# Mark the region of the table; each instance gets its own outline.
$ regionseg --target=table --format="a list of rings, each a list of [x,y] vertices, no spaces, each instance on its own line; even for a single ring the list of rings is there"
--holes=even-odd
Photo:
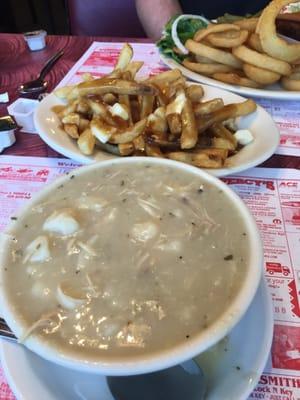
[[[47,36],[47,46],[44,50],[36,52],[30,52],[27,47],[23,39],[22,35],[12,34],[0,34],[0,92],[8,91],[11,103],[18,97],[17,88],[20,84],[33,78],[38,74],[43,64],[58,50],[64,49],[64,54],[52,70],[47,77],[49,84],[48,90],[51,91],[70,69],[73,65],[87,49],[93,41],[113,42],[116,41],[128,41],[124,38],[120,39],[112,38],[86,37],[52,36]],[[7,155],[44,157],[63,157],[50,148],[40,139],[38,135],[32,135],[20,132],[16,132],[17,142],[14,146],[5,150],[2,154]],[[274,155],[260,166],[271,168],[293,168],[300,169],[300,157],[287,156],[281,155]],[[1,392],[1,385],[0,388],[0,398],[7,399],[14,399],[6,387],[5,397]],[[0,104],[0,116],[7,114],[7,104]],[[137,39],[133,41],[141,43],[150,42],[146,39]],[[1,369],[0,371],[0,385],[1,383]]]
[[[49,92],[53,89],[94,40],[108,42],[133,40],[124,38],[110,38],[65,36],[47,36],[47,46],[44,50],[36,52],[31,52],[28,50],[22,35],[12,34],[0,34],[0,92],[7,91],[9,94],[11,103],[18,97],[16,89],[22,83],[34,78],[39,72],[43,64],[58,50],[63,49],[65,52],[63,56],[54,67],[47,77],[49,84]],[[4,151],[3,154],[26,155],[56,157],[60,157],[57,153],[51,149],[37,136],[19,132],[17,135],[17,143],[11,148]],[[300,169],[300,158],[280,155],[275,155],[261,165],[265,167],[274,167],[295,168]],[[0,104],[0,116],[5,115],[7,112],[5,104]],[[134,40],[141,43],[150,41],[147,39],[136,39]]]
[[[15,101],[18,96],[17,89],[20,84],[30,80],[37,76],[44,63],[55,53],[60,49],[64,49],[64,54],[47,76],[47,80],[49,83],[48,92],[52,91],[59,81],[63,78],[73,65],[87,49],[93,41],[104,41],[108,42],[119,41],[125,42],[133,39],[119,38],[63,36],[48,36],[46,49],[40,51],[34,52],[29,51],[22,35],[14,34],[0,34],[0,93],[7,91],[9,93],[10,103]],[[21,156],[60,157],[60,155],[51,149],[36,135],[28,135],[25,133],[17,132],[17,143],[11,148],[6,150],[1,154],[12,154]],[[0,104],[0,116],[7,115],[7,104]],[[149,39],[136,39],[137,42],[149,42]]]

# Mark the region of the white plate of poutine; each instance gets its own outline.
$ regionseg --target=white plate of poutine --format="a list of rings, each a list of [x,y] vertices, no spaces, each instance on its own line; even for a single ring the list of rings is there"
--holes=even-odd
[[[186,82],[180,70],[167,71],[140,82],[135,81],[135,74],[142,65],[142,62],[131,62],[132,50],[127,43],[120,54],[119,59],[112,73],[103,78],[95,79],[91,76],[86,76],[85,81],[78,85],[60,88],[43,99],[36,110],[34,118],[36,128],[41,137],[50,147],[67,157],[84,164],[119,156],[141,155],[145,156],[164,157],[199,167],[218,177],[239,172],[260,164],[272,155],[279,143],[279,131],[270,115],[253,101],[215,87]]]

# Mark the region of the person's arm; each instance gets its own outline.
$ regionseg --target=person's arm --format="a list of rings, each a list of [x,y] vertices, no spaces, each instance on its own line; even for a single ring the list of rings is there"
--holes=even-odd
[[[140,20],[147,35],[151,38],[155,40],[159,39],[161,35],[164,26],[169,19],[173,16],[177,14],[181,14],[182,12],[180,5],[178,0],[135,0],[137,12]]]

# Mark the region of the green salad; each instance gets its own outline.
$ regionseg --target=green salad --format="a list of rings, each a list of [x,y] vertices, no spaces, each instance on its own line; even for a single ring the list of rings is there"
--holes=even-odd
[[[163,36],[157,43],[159,50],[165,55],[172,58],[176,61],[180,63],[187,56],[179,52],[174,42],[172,35],[172,26],[174,21],[180,16],[176,15],[169,20],[164,29]],[[177,29],[177,35],[179,39],[182,43],[184,45],[187,40],[194,37],[195,33],[200,29],[206,28],[208,24],[203,20],[198,19],[194,18],[183,18],[178,22]]]
[[[293,13],[300,12],[300,2],[296,2],[298,3],[290,4],[288,7],[288,12]]]

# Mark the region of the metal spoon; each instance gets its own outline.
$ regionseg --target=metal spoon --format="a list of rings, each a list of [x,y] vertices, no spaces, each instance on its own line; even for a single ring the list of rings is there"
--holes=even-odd
[[[111,392],[115,400],[181,400],[185,399],[192,400],[200,400],[204,399],[206,388],[205,378],[203,372],[194,360],[190,360],[177,366],[160,371],[148,374],[124,377],[107,377],[107,382]]]
[[[46,62],[37,78],[36,79],[22,84],[18,89],[20,94],[37,94],[42,92],[45,91],[48,85],[48,82],[44,80],[45,77],[52,68],[59,58],[64,54],[63,50],[60,50]]]

